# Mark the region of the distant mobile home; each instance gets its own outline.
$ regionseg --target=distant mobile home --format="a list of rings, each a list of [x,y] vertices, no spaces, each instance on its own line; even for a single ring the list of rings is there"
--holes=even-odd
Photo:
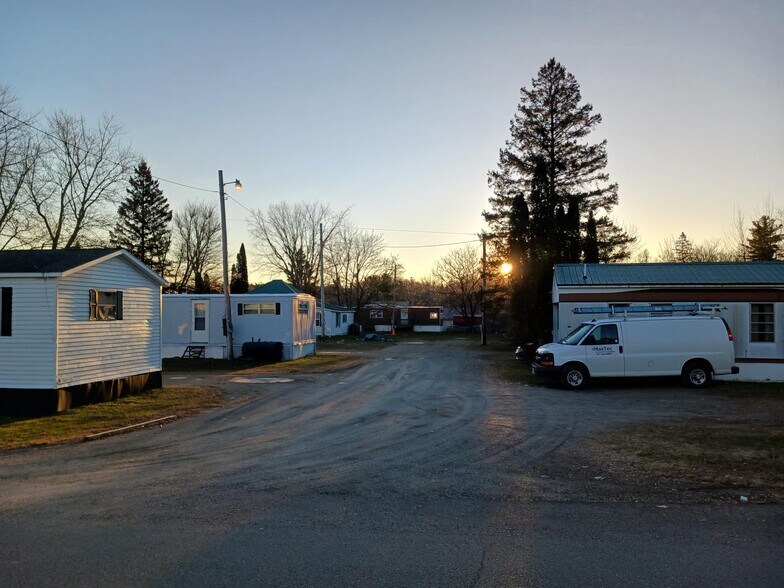
[[[413,306],[405,304],[397,304],[394,309],[394,323],[396,329],[409,330],[416,332],[442,332],[444,328],[442,318],[443,309],[439,306]],[[361,308],[357,315],[357,322],[362,325],[364,330],[380,332],[388,332],[392,331],[393,307],[382,303],[374,303]]]
[[[355,311],[351,309],[327,303],[325,305],[326,310],[322,313],[321,304],[320,299],[317,303],[316,330],[318,335],[328,337],[344,335],[348,334],[350,326],[354,323]],[[325,320],[322,326],[322,314]]]
[[[244,343],[259,342],[282,343],[282,360],[291,360],[315,353],[316,335],[315,319],[316,315],[316,299],[299,291],[281,280],[274,280],[246,294],[231,294],[234,356],[241,357]],[[227,358],[224,322],[225,312],[225,298],[223,294],[168,294],[163,296],[163,357],[181,357],[190,348],[199,350],[205,358]]]
[[[120,249],[74,249],[70,250],[28,250],[0,251],[0,408],[7,412],[57,412],[81,403],[114,398],[128,392],[161,386],[161,289],[168,283],[127,251]]]

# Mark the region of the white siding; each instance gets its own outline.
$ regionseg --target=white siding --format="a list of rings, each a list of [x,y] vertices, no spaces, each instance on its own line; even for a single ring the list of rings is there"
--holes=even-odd
[[[0,388],[13,388],[32,389],[41,388],[50,389],[55,387],[56,295],[56,280],[39,278],[2,278],[0,282],[0,287],[12,287],[12,336],[0,336]]]
[[[315,299],[308,295],[240,294],[231,296],[234,351],[235,357],[240,357],[242,350],[242,343],[253,341],[283,342],[283,359],[288,360],[315,353]],[[179,357],[191,341],[191,305],[193,300],[208,300],[209,341],[205,346],[206,357],[225,358],[226,339],[223,330],[223,319],[225,312],[225,300],[223,295],[179,295],[163,295],[163,326],[164,356],[169,357]],[[281,304],[281,314],[238,314],[238,304],[251,304],[260,302]],[[300,315],[297,311],[297,300],[308,302],[308,313]]]
[[[121,257],[115,257],[60,279],[58,286],[58,315],[59,319],[57,373],[59,385],[68,386],[153,372],[161,370],[160,287],[140,273]],[[101,290],[121,290],[123,294],[123,319],[115,321],[90,321],[89,316],[89,293],[90,289]]]

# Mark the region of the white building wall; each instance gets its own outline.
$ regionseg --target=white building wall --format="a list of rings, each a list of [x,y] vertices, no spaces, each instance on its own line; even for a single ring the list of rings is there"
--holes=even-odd
[[[57,326],[56,312],[57,290],[56,279],[30,278],[1,278],[0,287],[12,287],[12,336],[0,336],[0,388],[41,389],[55,389],[56,330]]]
[[[69,386],[160,371],[161,367],[161,287],[143,275],[121,257],[115,257],[58,279],[58,329],[57,382],[59,386]],[[89,292],[91,290],[121,290],[123,294],[123,319],[114,321],[91,321],[89,317]]]

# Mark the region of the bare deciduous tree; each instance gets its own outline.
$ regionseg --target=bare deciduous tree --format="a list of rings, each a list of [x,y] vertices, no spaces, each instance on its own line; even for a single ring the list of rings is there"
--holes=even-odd
[[[101,243],[106,240],[107,227],[112,226],[111,218],[115,207],[121,198],[128,174],[135,160],[131,150],[121,143],[122,127],[106,115],[95,129],[88,128],[83,117],[73,117],[61,111],[49,118],[49,129],[46,140],[47,155],[26,182],[30,202],[38,230],[36,237],[42,246],[54,249]]]
[[[173,214],[173,235],[175,258],[172,268],[172,274],[169,279],[172,291],[186,291],[194,286],[197,279],[202,280],[207,273],[216,273],[220,260],[220,223],[216,207],[203,202],[190,201],[180,210]]]
[[[383,235],[362,230],[352,223],[344,223],[336,229],[327,243],[325,255],[325,273],[332,285],[336,299],[340,305],[357,310],[367,303],[371,292],[370,278],[382,272],[386,266],[383,254],[385,247]]]
[[[464,316],[471,317],[477,314],[480,304],[482,264],[480,255],[476,246],[469,244],[460,248],[454,249],[438,261],[433,270],[433,277],[437,280],[445,294],[449,304],[455,311]]]
[[[41,141],[32,131],[33,118],[25,114],[19,106],[16,98],[7,87],[0,87],[0,251],[10,246],[25,245],[30,228],[30,214],[25,208],[24,188],[29,176],[33,173],[41,155]]]
[[[266,213],[256,209],[248,223],[248,229],[254,239],[262,260],[262,269],[271,273],[282,273],[293,286],[303,291],[313,294],[317,292],[320,244],[320,235],[319,226],[323,225],[323,238],[327,243],[348,214],[348,209],[334,213],[328,205],[317,203],[303,203],[291,204],[284,202],[270,205]]]

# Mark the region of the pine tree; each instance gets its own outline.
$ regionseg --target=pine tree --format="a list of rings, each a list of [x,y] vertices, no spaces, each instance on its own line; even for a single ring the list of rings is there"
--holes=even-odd
[[[757,220],[752,222],[752,226],[750,229],[750,236],[747,240],[747,246],[748,258],[752,261],[772,261],[778,259],[782,241],[784,237],[782,233],[782,224],[774,219],[767,215],[763,215]]]
[[[680,263],[692,261],[693,253],[693,245],[683,231],[674,243],[675,260]]]
[[[231,271],[230,292],[235,294],[246,293],[248,292],[249,284],[247,260],[244,243],[242,243],[236,259],[236,264],[232,264]]]
[[[597,224],[592,212],[589,212],[588,219],[586,223],[586,232],[583,247],[583,261],[586,263],[599,263],[599,246],[597,228]]]
[[[117,211],[118,220],[110,237],[113,244],[125,248],[159,274],[163,275],[167,265],[166,259],[171,243],[171,229],[169,225],[172,219],[172,213],[157,180],[153,179],[151,171],[146,162],[142,159],[129,180],[130,186],[126,191],[128,195],[121,203]]]
[[[482,213],[492,232],[503,242],[494,242],[495,250],[509,252],[514,248],[522,259],[520,277],[525,282],[511,289],[530,299],[511,301],[522,308],[518,327],[528,340],[548,338],[551,327],[551,313],[548,292],[551,283],[553,263],[579,262],[585,245],[588,217],[593,218],[597,230],[598,258],[622,259],[629,256],[628,246],[635,240],[614,224],[608,215],[618,201],[617,184],[611,183],[605,169],[607,164],[606,141],[591,143],[587,138],[602,120],[590,104],[581,104],[582,98],[577,80],[552,58],[539,71],[530,88],[522,88],[518,110],[511,123],[511,136],[501,151],[498,168],[488,175],[494,194],[490,199],[491,210]],[[518,226],[518,220],[525,216],[526,226]],[[537,299],[534,304],[530,298],[535,292]],[[522,196],[525,206],[518,201]]]

